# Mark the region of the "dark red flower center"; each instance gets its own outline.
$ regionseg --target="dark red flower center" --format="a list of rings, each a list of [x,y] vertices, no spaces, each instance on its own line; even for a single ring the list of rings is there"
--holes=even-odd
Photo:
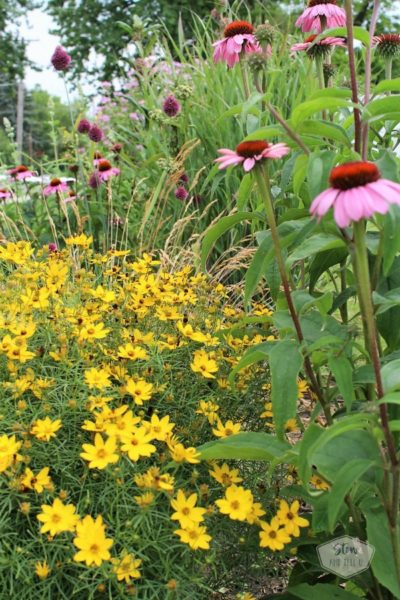
[[[308,7],[313,7],[318,5],[327,4],[337,4],[337,0],[309,0],[308,5]]]
[[[55,187],[61,184],[62,183],[60,179],[58,178],[54,178],[50,181],[50,185],[53,187]]]
[[[306,43],[313,43],[315,39],[316,39],[318,34],[313,34],[309,36],[303,41]]]
[[[383,44],[396,45],[394,46],[400,45],[400,34],[382,34],[378,36],[376,36],[377,43],[379,44]]]
[[[262,153],[262,152],[268,148],[268,143],[260,140],[254,141],[246,141],[239,144],[236,148],[237,154],[243,157],[247,158],[251,158]]]
[[[243,34],[253,34],[254,28],[252,24],[246,21],[234,21],[226,26],[224,30],[224,37],[228,38],[236,35]]]
[[[1,188],[0,191],[0,193],[6,193],[6,194],[10,192],[6,189],[5,188]]]
[[[332,170],[329,179],[330,184],[333,188],[341,190],[346,190],[357,187],[366,185],[376,181],[380,178],[381,174],[375,164],[369,162],[355,161],[336,166]]]
[[[28,168],[24,165],[20,165],[16,167],[15,170],[16,173],[20,173],[28,171]]]
[[[100,159],[98,166],[98,170],[102,172],[106,171],[112,168],[112,167],[111,163],[107,160],[106,159],[102,159],[101,161]]]

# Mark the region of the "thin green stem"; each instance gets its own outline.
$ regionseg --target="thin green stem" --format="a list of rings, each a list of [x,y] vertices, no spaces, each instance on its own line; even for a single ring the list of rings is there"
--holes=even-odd
[[[292,298],[290,286],[283,257],[279,234],[275,217],[270,189],[270,184],[268,171],[262,164],[255,167],[254,172],[260,194],[264,202],[267,219],[275,251],[275,257],[281,277],[282,284],[288,307],[294,326],[298,340],[301,345],[304,341],[304,337],[299,319]],[[308,355],[304,359],[305,370],[312,388],[320,403],[327,421],[330,425],[332,422],[332,417],[329,408],[315,374]]]
[[[251,94],[249,85],[249,81],[247,72],[246,67],[244,63],[243,56],[240,56],[239,62],[243,83],[243,85],[245,97],[247,99],[249,98]]]

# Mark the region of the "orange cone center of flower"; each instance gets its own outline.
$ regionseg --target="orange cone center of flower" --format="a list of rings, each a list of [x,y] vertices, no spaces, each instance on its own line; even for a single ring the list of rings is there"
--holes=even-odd
[[[15,170],[16,170],[17,173],[20,173],[28,171],[28,168],[27,167],[23,165],[18,165],[20,166],[17,166]]]
[[[337,0],[309,0],[308,5],[308,7],[311,7],[323,4],[337,4]]]
[[[98,170],[101,171],[105,171],[110,169],[111,167],[111,163],[107,160],[104,159],[99,161]]]
[[[99,546],[96,544],[92,544],[90,547],[90,551],[94,554],[98,553],[99,551]]]
[[[4,188],[1,188],[0,191],[0,193],[8,193],[8,190]]]
[[[247,158],[251,158],[259,154],[268,148],[269,144],[263,141],[258,140],[256,141],[241,142],[236,148],[237,154],[243,157]]]
[[[329,182],[333,188],[341,190],[347,190],[356,187],[363,186],[376,181],[380,178],[380,173],[375,164],[368,162],[357,161],[343,164],[333,168],[330,175]]]
[[[303,41],[306,43],[310,43],[315,42],[313,41],[317,38],[317,34],[313,34],[309,36]]]
[[[61,184],[61,180],[58,178],[53,178],[50,183],[51,186],[54,187],[59,186],[57,185]]]
[[[269,532],[269,537],[273,539],[277,537],[277,535],[276,531],[273,530]]]
[[[394,46],[400,45],[400,34],[382,34],[376,37],[379,44],[385,44],[396,45]]]
[[[226,26],[224,30],[224,37],[233,37],[240,34],[253,34],[254,28],[252,24],[246,21],[234,21]]]

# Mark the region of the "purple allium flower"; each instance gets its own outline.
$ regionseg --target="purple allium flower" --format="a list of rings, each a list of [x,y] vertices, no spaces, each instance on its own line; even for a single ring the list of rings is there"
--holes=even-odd
[[[186,185],[189,181],[189,178],[187,174],[183,172],[179,179],[179,181]]]
[[[52,252],[57,252],[58,248],[57,249],[57,244],[53,243],[49,243],[48,246],[48,251],[54,253]]]
[[[102,182],[99,176],[98,172],[94,172],[90,175],[89,179],[88,184],[92,189],[96,189],[100,186]]]
[[[91,124],[86,118],[80,120],[77,126],[77,131],[80,133],[85,134],[89,132],[91,128]]]
[[[61,71],[66,70],[69,66],[71,62],[71,57],[62,46],[57,46],[51,58],[51,62],[53,66],[57,71]]]
[[[103,139],[104,135],[103,131],[102,130],[98,125],[94,124],[90,127],[88,134],[89,138],[94,142],[99,142]]]
[[[175,191],[175,197],[179,200],[183,201],[187,199],[188,195],[189,195],[187,190],[186,190],[184,186],[179,186]]]
[[[181,109],[181,105],[173,95],[169,95],[165,100],[162,107],[165,114],[170,117],[174,117],[179,113]]]

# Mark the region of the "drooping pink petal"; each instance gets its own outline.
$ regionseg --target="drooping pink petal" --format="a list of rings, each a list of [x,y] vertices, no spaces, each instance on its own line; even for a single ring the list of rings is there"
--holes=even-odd
[[[247,158],[244,160],[243,167],[246,172],[247,172],[251,170],[254,166],[256,163],[256,162],[255,158]]]
[[[338,190],[334,190],[333,188],[329,188],[319,194],[313,201],[310,207],[310,212],[312,215],[316,215],[320,218],[326,214],[333,205],[338,195]]]

